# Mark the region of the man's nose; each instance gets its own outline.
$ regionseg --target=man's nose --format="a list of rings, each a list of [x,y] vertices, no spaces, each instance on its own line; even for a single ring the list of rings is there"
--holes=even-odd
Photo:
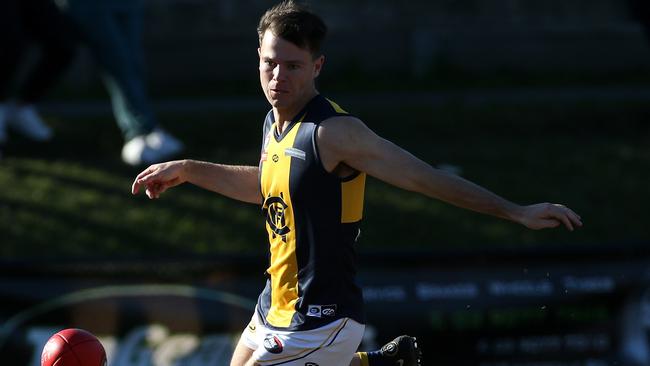
[[[286,69],[284,66],[277,64],[279,65],[276,65],[273,71],[273,78],[276,80],[281,80],[285,79],[286,75]]]

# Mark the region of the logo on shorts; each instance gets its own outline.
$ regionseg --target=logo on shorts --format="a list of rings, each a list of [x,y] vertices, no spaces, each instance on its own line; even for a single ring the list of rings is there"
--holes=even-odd
[[[307,317],[308,316],[320,318],[325,317],[335,317],[336,313],[337,304],[333,304],[331,305],[308,305]]]
[[[269,335],[264,339],[263,344],[265,349],[269,352],[274,354],[278,354],[282,352],[283,350],[283,345],[281,341],[277,336],[273,335]]]

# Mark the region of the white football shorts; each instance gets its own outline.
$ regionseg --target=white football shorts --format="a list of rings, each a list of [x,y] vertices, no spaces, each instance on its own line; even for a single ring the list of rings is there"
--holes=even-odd
[[[266,328],[259,320],[256,310],[249,324],[243,332],[241,340],[248,347],[254,351],[252,358],[258,365],[269,366],[281,365],[286,366],[348,366],[362,340],[365,326],[349,318],[338,319],[322,327],[316,329],[303,331],[279,331]]]

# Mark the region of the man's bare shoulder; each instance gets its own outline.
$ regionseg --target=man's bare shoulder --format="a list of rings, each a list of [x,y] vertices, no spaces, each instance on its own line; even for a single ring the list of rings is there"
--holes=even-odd
[[[339,143],[353,137],[367,129],[364,123],[359,118],[351,116],[335,116],[325,120],[320,123],[317,133],[318,140],[325,142]]]
[[[347,115],[337,115],[339,116],[334,116],[326,119],[320,123],[320,127],[332,126],[335,128],[339,128],[348,126],[351,124],[364,124],[359,118],[353,116]]]
[[[328,171],[332,171],[344,163],[349,166],[346,161],[352,156],[356,155],[361,143],[365,140],[364,135],[367,129],[361,120],[355,117],[349,116],[335,116],[321,122],[317,131],[316,138],[318,147],[323,165]]]
[[[354,165],[356,160],[360,157],[372,155],[373,149],[378,145],[378,136],[375,134],[358,118],[350,116],[336,116],[322,122],[317,132],[317,142],[326,167],[333,167],[342,162],[358,170],[363,170],[361,164]]]

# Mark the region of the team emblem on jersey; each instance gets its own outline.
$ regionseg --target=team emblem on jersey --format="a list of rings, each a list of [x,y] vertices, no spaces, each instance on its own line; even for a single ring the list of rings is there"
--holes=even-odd
[[[283,345],[281,341],[277,336],[273,335],[269,335],[264,339],[263,344],[265,349],[269,352],[274,354],[278,354],[282,352],[283,350]]]
[[[284,201],[283,193],[280,193],[280,197],[273,197],[269,194],[264,203],[262,208],[265,214],[267,223],[273,233],[273,239],[277,236],[281,236],[283,241],[286,242],[286,237],[290,230],[286,223],[285,214],[286,209],[288,206]]]

